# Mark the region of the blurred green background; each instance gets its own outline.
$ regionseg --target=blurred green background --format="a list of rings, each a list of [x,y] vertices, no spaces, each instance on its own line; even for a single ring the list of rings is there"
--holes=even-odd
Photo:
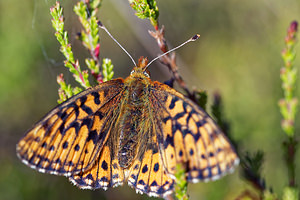
[[[259,149],[265,151],[265,160],[263,174],[269,187],[281,197],[283,187],[287,184],[287,172],[283,162],[281,145],[285,136],[280,127],[281,118],[277,104],[282,95],[279,71],[283,64],[280,53],[283,48],[287,28],[292,20],[300,20],[300,0],[254,0],[250,1],[230,0],[203,1],[199,0],[176,1],[172,0],[158,0],[160,26],[165,24],[166,36],[170,47],[177,45],[198,32],[201,36],[200,40],[187,45],[176,52],[181,74],[191,89],[195,88],[207,90],[209,97],[216,90],[223,96],[225,113],[231,124],[232,135],[240,144],[243,151],[255,151]],[[8,1],[2,0],[0,4],[0,199],[113,199],[117,198],[128,199],[147,199],[147,195],[139,195],[127,186],[110,189],[105,192],[101,190],[94,191],[80,190],[72,185],[66,178],[39,173],[22,164],[16,157],[15,146],[18,141],[29,128],[46,113],[58,103],[56,75],[61,72],[65,72],[66,82],[74,83],[72,76],[63,68],[63,57],[58,50],[59,46],[54,36],[50,21],[49,8],[56,2],[52,0],[34,0],[22,1],[12,0]],[[114,36],[132,55],[136,60],[141,56],[152,58],[160,53],[155,41],[148,33],[148,29],[152,29],[148,21],[137,19],[127,1],[117,0],[105,0],[101,7],[99,17]],[[190,199],[214,200],[221,199],[233,199],[251,186],[242,181],[236,169],[235,173],[215,182],[207,183],[189,184]],[[115,67],[115,77],[127,77],[133,64],[127,56],[105,33],[101,31],[101,58],[110,57]],[[76,15],[71,11],[75,2],[65,0],[62,4],[65,9],[66,25],[75,54],[80,60],[83,67],[83,58],[90,56],[75,38],[76,34],[80,29]],[[157,62],[150,67],[152,78],[164,82],[171,75],[165,67]],[[297,161],[297,177],[300,181],[300,157],[298,152]],[[299,55],[294,63],[300,68]],[[300,123],[296,123],[298,136],[300,129]],[[299,97],[300,91],[299,86],[296,91]],[[299,44],[295,50],[299,52]]]

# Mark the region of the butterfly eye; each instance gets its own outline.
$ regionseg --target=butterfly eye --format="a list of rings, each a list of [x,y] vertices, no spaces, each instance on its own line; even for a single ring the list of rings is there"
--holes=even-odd
[[[150,78],[150,76],[145,70],[143,73],[146,77]]]

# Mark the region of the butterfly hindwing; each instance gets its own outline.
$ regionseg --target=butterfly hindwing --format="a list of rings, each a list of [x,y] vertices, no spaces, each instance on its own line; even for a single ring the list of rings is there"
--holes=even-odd
[[[174,177],[176,166],[176,164],[181,163],[186,169],[186,174],[187,180],[193,182],[213,180],[217,179],[229,172],[233,170],[234,166],[238,164],[239,160],[229,141],[209,115],[194,103],[173,89],[165,85],[158,82],[154,82],[154,87],[152,101],[155,104],[159,107],[157,114],[160,119],[158,122],[159,132],[161,132],[163,138],[160,142],[160,149],[162,154],[163,164],[170,175]]]
[[[86,171],[81,173],[72,175],[69,180],[79,187],[83,189],[96,189],[101,188],[105,190],[110,187],[115,187],[123,184],[124,180],[124,170],[120,166],[114,152],[112,152],[111,137],[108,142],[104,146],[102,149],[99,157],[93,166],[93,167]]]
[[[148,133],[153,134],[151,139],[141,145],[146,145],[146,149],[143,152],[132,164],[131,168],[127,171],[128,181],[128,185],[136,189],[137,193],[145,193],[151,196],[158,196],[162,197],[168,195],[173,191],[174,187],[174,181],[166,172],[163,166],[162,158],[158,148],[158,145],[155,132]]]
[[[115,79],[80,93],[76,95],[59,105],[45,116],[41,121],[34,125],[33,129],[29,130],[17,145],[17,154],[25,164],[37,169],[42,172],[46,172],[68,176],[74,173],[87,170],[94,162],[108,137],[107,124],[112,116],[116,114],[115,108],[117,103],[116,99],[123,89],[123,79]]]

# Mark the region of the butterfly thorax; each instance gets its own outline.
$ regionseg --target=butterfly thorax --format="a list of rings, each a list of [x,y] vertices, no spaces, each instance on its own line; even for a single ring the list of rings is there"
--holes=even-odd
[[[149,129],[147,121],[149,115],[149,111],[147,105],[149,105],[149,88],[151,81],[148,74],[144,73],[140,68],[135,68],[127,79],[125,79],[124,84],[126,89],[124,93],[124,99],[122,103],[120,119],[119,130],[119,136],[118,159],[119,163],[122,168],[127,168],[131,166],[132,162],[137,156],[141,154],[144,148],[143,147],[144,142],[147,140],[146,133]]]

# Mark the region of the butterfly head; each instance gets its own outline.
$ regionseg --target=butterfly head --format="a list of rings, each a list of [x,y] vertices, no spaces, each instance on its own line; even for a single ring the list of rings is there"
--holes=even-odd
[[[138,65],[135,67],[133,69],[130,74],[130,76],[135,78],[139,77],[141,78],[145,77],[150,78],[150,73],[147,69],[147,67],[148,59],[144,57],[140,57]]]

